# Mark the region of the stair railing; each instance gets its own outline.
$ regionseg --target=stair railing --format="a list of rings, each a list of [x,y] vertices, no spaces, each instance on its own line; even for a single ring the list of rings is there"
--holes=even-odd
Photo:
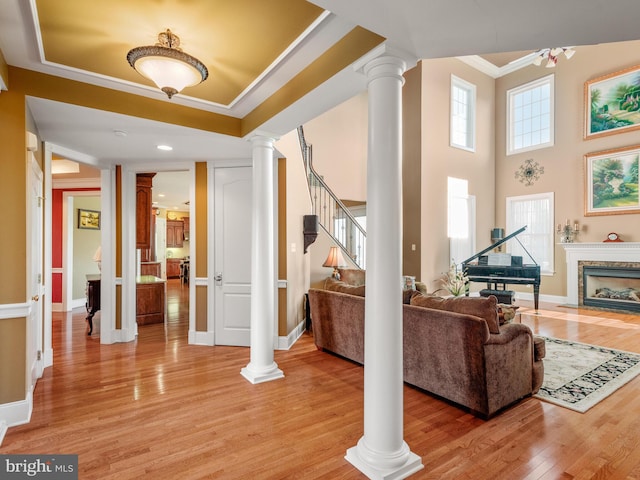
[[[299,126],[298,132],[308,183],[309,192],[312,203],[312,214],[317,215],[319,220],[319,224],[334,240],[342,249],[344,254],[348,255],[360,269],[364,269],[366,258],[366,232],[348,208],[341,202],[319,174],[314,169],[312,163],[312,146],[305,141],[303,126]]]

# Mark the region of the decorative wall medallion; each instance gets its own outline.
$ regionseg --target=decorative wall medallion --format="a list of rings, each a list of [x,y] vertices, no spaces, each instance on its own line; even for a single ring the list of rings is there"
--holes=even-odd
[[[544,168],[532,159],[527,159],[518,169],[515,173],[515,178],[517,179],[526,186],[531,186],[536,181],[537,181],[544,172]]]

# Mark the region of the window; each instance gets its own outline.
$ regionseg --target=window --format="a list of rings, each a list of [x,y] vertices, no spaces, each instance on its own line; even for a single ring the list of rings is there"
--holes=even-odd
[[[508,235],[526,225],[526,230],[517,236],[517,240],[513,239],[507,242],[506,251],[514,256],[522,256],[523,264],[538,263],[542,274],[553,274],[554,262],[554,226],[553,222],[554,202],[554,194],[552,192],[539,194],[511,197],[506,197],[506,228]]]
[[[468,195],[468,182],[467,180],[448,177],[448,236],[450,239],[450,259],[459,265],[465,260],[473,255],[475,248],[475,197]]]
[[[548,147],[554,145],[554,118],[553,113],[554,83],[554,76],[550,75],[510,90],[507,93],[507,155]]]
[[[471,151],[475,151],[475,115],[476,93],[476,86],[452,75],[451,78],[451,107],[450,130],[450,146]]]

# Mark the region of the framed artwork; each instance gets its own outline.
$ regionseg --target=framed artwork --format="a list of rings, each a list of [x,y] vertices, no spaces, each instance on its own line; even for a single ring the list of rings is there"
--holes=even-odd
[[[78,209],[78,228],[83,229],[100,230],[100,211],[82,209]]]
[[[638,172],[640,153],[640,145],[587,154],[584,161],[585,175],[585,216],[640,213],[639,183]]]
[[[585,82],[584,87],[584,93],[585,129],[584,138],[588,139],[640,129],[640,65],[638,65]]]

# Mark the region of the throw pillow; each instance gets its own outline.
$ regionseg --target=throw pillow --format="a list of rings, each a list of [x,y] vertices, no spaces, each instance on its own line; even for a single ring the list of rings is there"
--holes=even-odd
[[[340,280],[350,285],[356,286],[365,285],[365,277],[366,273],[365,270],[349,268],[339,268],[338,270],[340,274]]]
[[[342,281],[337,280],[333,278],[327,278],[325,282],[325,289],[327,290],[340,292],[363,297],[365,296],[365,285],[360,285],[356,286],[350,285]]]
[[[490,333],[496,334],[500,333],[498,320],[497,303],[497,298],[491,295],[487,297],[465,297],[467,296],[445,298],[420,295],[416,295],[410,299],[410,304],[428,308],[444,310],[464,314],[473,315],[484,319],[489,329]]]

